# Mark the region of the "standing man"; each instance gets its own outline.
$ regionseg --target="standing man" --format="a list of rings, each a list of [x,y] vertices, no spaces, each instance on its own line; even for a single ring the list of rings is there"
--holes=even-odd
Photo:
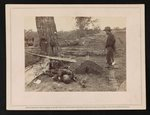
[[[108,67],[110,67],[115,64],[114,57],[115,47],[115,43],[116,41],[114,36],[111,31],[111,28],[109,27],[105,27],[104,31],[106,32],[107,36],[106,44],[105,47],[107,50],[106,60],[107,60]]]

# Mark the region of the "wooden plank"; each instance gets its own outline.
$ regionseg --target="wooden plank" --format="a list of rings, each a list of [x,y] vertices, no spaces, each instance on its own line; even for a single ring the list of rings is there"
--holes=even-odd
[[[25,72],[25,85],[27,86],[30,82],[43,73],[49,69],[49,65],[46,63],[49,63],[49,60],[45,58],[43,59],[42,59],[38,62],[32,65],[33,66],[26,67]]]
[[[26,51],[26,53],[36,56],[37,56],[49,59],[57,60],[69,62],[73,62],[73,63],[77,61],[75,59],[65,58],[58,57],[54,57],[43,55],[38,54],[29,52]]]

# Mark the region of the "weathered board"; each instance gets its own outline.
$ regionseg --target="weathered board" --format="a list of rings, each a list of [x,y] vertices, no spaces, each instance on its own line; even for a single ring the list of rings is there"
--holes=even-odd
[[[27,53],[35,56],[42,57],[44,58],[57,60],[69,62],[76,62],[76,60],[74,59],[67,58],[55,57],[43,55],[33,53],[29,52],[25,52]]]

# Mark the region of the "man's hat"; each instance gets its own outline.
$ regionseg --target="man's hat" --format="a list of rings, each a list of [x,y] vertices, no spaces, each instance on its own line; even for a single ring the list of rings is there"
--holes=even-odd
[[[111,31],[112,29],[111,28],[107,26],[108,27],[104,27],[106,28],[102,31]]]

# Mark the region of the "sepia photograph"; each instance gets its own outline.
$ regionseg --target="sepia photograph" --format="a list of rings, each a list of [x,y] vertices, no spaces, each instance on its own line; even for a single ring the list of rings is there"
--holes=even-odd
[[[34,16],[32,17],[24,17],[24,29],[25,51],[25,87],[26,91],[36,91],[40,92],[45,91],[47,92],[52,91],[126,91],[126,17],[94,17],[90,16],[86,17],[82,16],[70,17],[38,16]]]
[[[127,110],[127,109],[131,110],[138,109],[142,110],[146,109],[145,66],[145,22],[144,5],[140,4],[124,5],[115,4],[107,5],[97,4],[93,5],[91,4],[87,5],[83,4],[64,4],[38,5],[34,4],[30,5],[26,5],[20,4],[16,5],[6,4],[6,41],[7,75],[6,79],[7,83],[7,110]]]

